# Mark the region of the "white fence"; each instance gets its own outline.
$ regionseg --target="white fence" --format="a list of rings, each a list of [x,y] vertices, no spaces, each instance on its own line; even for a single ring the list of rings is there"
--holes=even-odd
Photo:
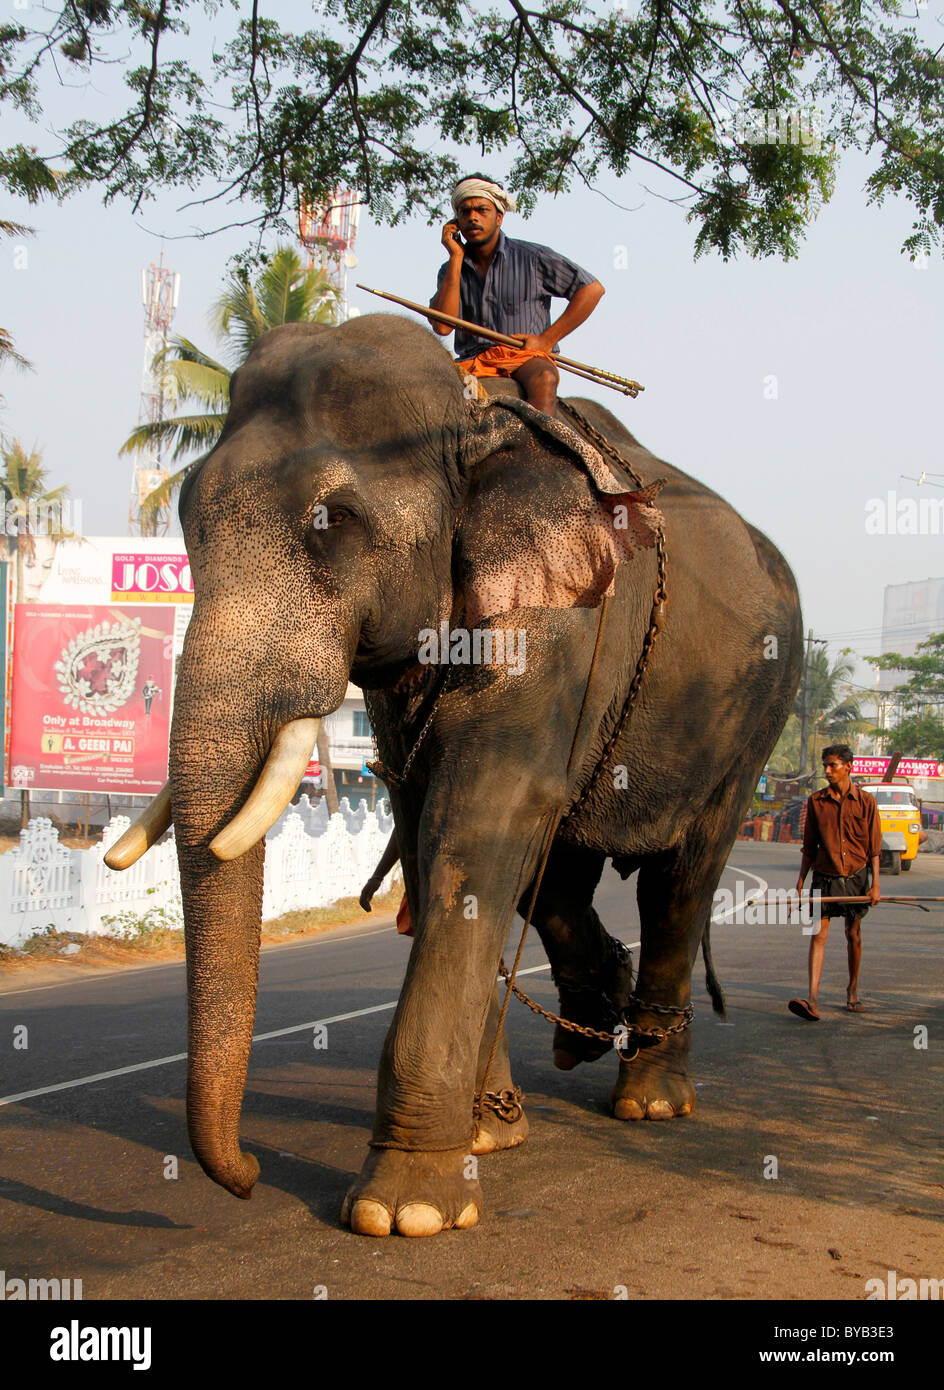
[[[123,872],[112,872],[103,862],[104,853],[129,825],[128,817],[115,817],[106,825],[101,843],[88,850],[71,850],[60,845],[55,825],[47,818],[33,819],[20,834],[20,847],[0,855],[0,945],[17,946],[49,926],[58,931],[91,934],[123,934],[133,920],[158,911],[164,924],[183,926],[176,852],[172,834]],[[394,826],[386,801],[370,812],[362,801],[355,812],[344,798],[339,813],[330,818],[323,798],[314,804],[304,795],[296,806],[289,807],[267,836],[262,919],[269,920],[293,910],[327,906],[343,897],[357,896],[378,862]],[[400,869],[397,865],[379,891],[387,891]]]

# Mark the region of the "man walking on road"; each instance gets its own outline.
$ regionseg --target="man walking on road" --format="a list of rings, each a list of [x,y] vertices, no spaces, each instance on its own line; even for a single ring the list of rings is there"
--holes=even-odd
[[[437,291],[429,306],[500,333],[525,338],[521,349],[493,344],[462,329],[456,329],[455,347],[460,366],[475,376],[511,376],[521,384],[528,402],[549,415],[556,414],[558,371],[552,360],[559,340],[587,319],[605,292],[602,284],[581,267],[546,246],[508,238],[501,228],[505,211],[515,211],[515,200],[486,175],[474,174],[460,180],[450,195],[456,219],[445,224],[441,240],[450,258],[439,270]],[[550,297],[567,298],[568,306],[552,325],[550,320]],[[432,320],[432,328],[443,337],[454,329]]]
[[[828,786],[809,797],[797,891],[801,893],[807,873],[813,867],[812,889],[819,889],[823,897],[869,897],[873,906],[880,898],[879,865],[881,850],[881,829],[876,800],[850,780],[854,753],[848,745],[840,744],[823,749],[822,759]],[[859,1013],[863,1007],[858,997],[858,978],[861,955],[861,920],[870,908],[864,904],[825,903],[819,930],[810,940],[808,998],[790,1000],[788,1006],[792,1013],[812,1022],[819,1019],[817,1003],[830,916],[845,917],[849,976],[846,1010]]]

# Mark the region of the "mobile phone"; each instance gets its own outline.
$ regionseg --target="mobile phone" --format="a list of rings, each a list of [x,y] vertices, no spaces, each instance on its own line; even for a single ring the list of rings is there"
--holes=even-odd
[[[452,239],[460,246],[464,246],[464,242],[457,228],[450,234]]]

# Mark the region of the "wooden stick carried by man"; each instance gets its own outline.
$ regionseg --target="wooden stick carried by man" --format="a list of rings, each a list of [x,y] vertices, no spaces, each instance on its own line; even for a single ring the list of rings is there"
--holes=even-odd
[[[587,320],[604,294],[604,286],[592,274],[548,246],[510,238],[501,230],[505,213],[517,210],[514,197],[488,176],[477,172],[460,179],[450,194],[454,215],[444,226],[440,237],[449,259],[439,269],[437,290],[428,309],[392,295],[382,295],[428,316],[436,333],[446,336],[454,330],[458,366],[474,377],[505,376],[518,381],[528,403],[550,415],[556,415],[559,366],[635,396],[642,386],[614,374],[560,357],[558,341]],[[564,311],[552,324],[549,307],[554,296],[569,301]]]

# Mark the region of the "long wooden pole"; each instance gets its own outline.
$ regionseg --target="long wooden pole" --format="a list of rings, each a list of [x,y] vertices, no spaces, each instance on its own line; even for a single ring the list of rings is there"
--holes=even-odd
[[[430,319],[439,321],[475,334],[485,339],[502,345],[520,348],[523,344],[523,337],[507,335],[392,294],[357,283],[356,287],[374,295],[392,301],[421,314]],[[552,360],[559,366],[576,374],[610,387],[634,398],[645,389],[640,383],[555,353]]]
[[[889,902],[944,902],[944,896],[930,896],[900,895],[886,896],[882,895],[879,899],[880,903]],[[823,897],[817,900],[826,903],[871,903],[871,898],[867,896],[859,896],[857,897]]]
[[[797,901],[828,903],[863,904],[872,902],[871,896],[826,896],[819,898],[807,897]],[[879,903],[892,902],[914,902],[918,903],[929,902],[944,903],[944,896],[895,895],[891,896],[882,895],[879,899]],[[763,896],[752,900],[752,904],[763,901]]]

